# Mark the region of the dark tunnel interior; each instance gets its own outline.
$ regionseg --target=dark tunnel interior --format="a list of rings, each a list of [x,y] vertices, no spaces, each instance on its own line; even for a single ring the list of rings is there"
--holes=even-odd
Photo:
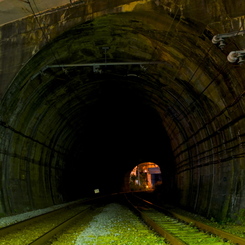
[[[92,92],[97,94],[96,101],[86,106],[86,113],[78,111],[76,117],[80,119],[79,126],[84,130],[74,129],[82,133],[77,134],[66,160],[67,162],[62,183],[61,192],[70,199],[78,198],[86,194],[91,194],[94,189],[98,188],[103,192],[115,192],[122,189],[122,187],[128,183],[123,183],[124,175],[130,171],[134,166],[143,161],[153,161],[162,164],[166,170],[165,172],[171,173],[173,179],[173,162],[163,163],[172,158],[169,151],[171,148],[170,143],[157,111],[152,107],[149,100],[142,89],[138,88],[141,79],[133,76],[117,76],[110,74],[105,74],[95,76],[101,80],[96,81],[96,90]],[[82,173],[83,178],[79,177]]]

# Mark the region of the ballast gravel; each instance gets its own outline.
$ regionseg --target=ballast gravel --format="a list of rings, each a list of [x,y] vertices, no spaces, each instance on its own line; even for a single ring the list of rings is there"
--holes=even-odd
[[[78,245],[89,244],[87,245],[107,244],[128,245],[132,244],[136,245],[149,244],[165,244],[164,239],[148,228],[135,214],[127,208],[119,204],[115,203],[111,203],[104,207],[103,211],[99,214],[95,216],[89,224],[78,236],[75,242],[71,243]]]

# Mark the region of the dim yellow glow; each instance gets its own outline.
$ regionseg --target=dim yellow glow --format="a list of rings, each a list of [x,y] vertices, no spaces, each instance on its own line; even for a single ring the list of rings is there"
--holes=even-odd
[[[134,167],[130,174],[130,189],[133,190],[149,190],[154,189],[155,185],[161,183],[162,179],[161,177],[161,173],[160,169],[158,165],[152,162],[144,162]]]

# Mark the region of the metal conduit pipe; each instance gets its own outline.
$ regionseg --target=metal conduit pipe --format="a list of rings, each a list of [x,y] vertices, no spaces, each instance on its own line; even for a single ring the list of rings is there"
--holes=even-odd
[[[212,39],[212,43],[215,44],[219,44],[219,47],[222,49],[225,45],[224,39],[226,38],[233,37],[238,36],[236,35],[241,35],[245,34],[245,30],[241,30],[243,31],[238,31],[227,33],[219,34],[215,35]]]
[[[245,49],[243,50],[235,51],[231,51],[227,57],[227,60],[231,63],[239,62],[238,63],[240,64],[245,61],[245,59],[242,58],[245,57]]]

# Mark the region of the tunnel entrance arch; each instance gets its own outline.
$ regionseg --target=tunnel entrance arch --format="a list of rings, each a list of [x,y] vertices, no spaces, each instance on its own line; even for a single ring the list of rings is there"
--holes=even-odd
[[[144,190],[142,191],[152,190],[154,189],[156,185],[158,185],[162,184],[162,176],[160,168],[156,163],[152,162],[143,162],[134,167],[132,171],[130,173],[129,183],[130,189],[131,191]]]
[[[56,32],[58,38],[49,43],[31,58],[14,79],[1,104],[1,148],[2,186],[1,208],[9,214],[15,210],[23,211],[63,202],[65,190],[75,198],[94,184],[96,188],[101,184],[106,191],[116,191],[126,187],[123,177],[129,178],[133,163],[139,163],[139,159],[150,159],[160,164],[164,183],[163,197],[180,196],[179,203],[202,214],[224,218],[244,207],[244,168],[242,158],[244,154],[243,142],[244,108],[243,104],[244,92],[243,80],[244,74],[240,68],[233,69],[223,65],[226,55],[213,45],[211,40],[215,26],[203,26],[192,19],[180,23],[167,14],[135,12],[111,15],[84,23],[64,33],[61,25],[62,32]],[[60,69],[62,64],[105,62],[103,47],[110,47],[107,53],[107,61],[119,62],[138,61],[162,61],[159,65],[115,66],[99,71],[90,67]],[[4,53],[8,54],[10,40],[5,39]],[[34,50],[31,46],[26,45],[23,54]],[[178,25],[178,32],[169,29],[174,23]],[[91,181],[89,176],[95,169],[96,173]],[[231,43],[225,47],[229,50],[235,45]],[[69,174],[64,183],[63,178],[64,173]],[[25,43],[22,35],[20,44]],[[59,186],[65,186],[61,193]],[[17,53],[16,57],[23,56]],[[115,75],[112,80],[111,74]]]
[[[117,39],[109,44],[103,40],[110,40],[111,32],[107,30],[109,24],[116,20],[119,26],[122,18],[116,15],[83,24],[73,29],[45,47],[29,61],[16,77],[4,98],[1,108],[4,116],[3,120],[6,127],[6,139],[12,134],[11,140],[5,140],[9,153],[5,155],[4,171],[9,173],[9,178],[5,182],[8,187],[4,188],[4,204],[11,214],[13,209],[24,210],[27,206],[33,209],[75,199],[89,195],[98,187],[101,192],[115,192],[128,188],[124,181],[125,175],[129,178],[129,172],[133,167],[132,163],[138,163],[143,159],[158,162],[167,174],[169,179],[174,180],[174,168],[170,140],[164,126],[169,117],[162,116],[165,112],[164,101],[167,101],[161,91],[161,79],[151,75],[151,70],[156,71],[161,68],[154,64],[142,66],[138,64],[108,66],[100,72],[96,72],[90,67],[60,69],[60,67],[50,67],[42,74],[38,72],[51,63],[54,51],[63,55],[54,63],[90,63],[94,61],[100,61],[105,55],[99,51],[97,56],[92,55],[105,46],[110,46],[108,53],[108,61],[120,61],[135,60],[140,61],[146,57],[150,57],[154,50],[149,42],[138,32],[129,32],[123,27],[121,32],[131,39],[138,40],[134,45],[134,55],[129,55],[130,50],[117,50],[121,41],[126,45],[129,38]],[[71,55],[66,44],[72,42],[75,53],[82,52],[79,56]],[[81,43],[86,47],[88,35],[95,44],[86,48],[81,49]],[[131,15],[125,14],[123,19],[127,25],[131,25]],[[142,53],[142,41],[146,42],[147,49]],[[12,171],[12,165],[19,166],[19,171]],[[98,35],[102,29],[102,25],[105,31],[102,37]],[[138,29],[141,24],[137,22],[134,28]],[[144,15],[140,20],[145,25]],[[8,157],[13,153],[17,158]],[[21,184],[23,191],[18,191]],[[12,180],[17,184],[11,186]],[[20,199],[25,201],[21,202],[15,201]]]

